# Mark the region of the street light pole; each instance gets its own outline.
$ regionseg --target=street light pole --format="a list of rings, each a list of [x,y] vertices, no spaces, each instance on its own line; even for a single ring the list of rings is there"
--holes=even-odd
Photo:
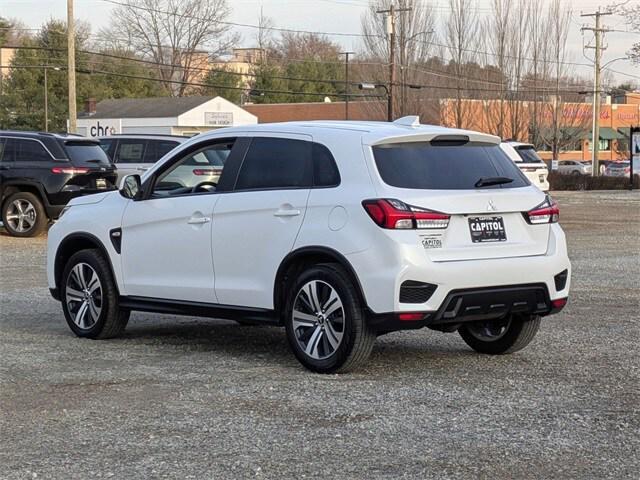
[[[349,120],[349,56],[355,52],[346,51],[341,53],[345,55],[345,84],[344,86],[345,90],[345,120]]]

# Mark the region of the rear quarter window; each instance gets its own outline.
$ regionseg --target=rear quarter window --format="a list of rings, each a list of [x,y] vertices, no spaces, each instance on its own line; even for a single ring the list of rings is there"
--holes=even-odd
[[[495,177],[507,177],[513,179],[511,183],[484,188],[513,188],[527,186],[529,182],[519,169],[501,149],[499,145],[486,143],[466,143],[462,145],[433,145],[429,142],[408,142],[381,145],[372,147],[376,165],[382,179],[388,185],[400,188],[446,190],[459,190],[476,189],[475,184],[480,178]]]
[[[517,147],[516,150],[521,159],[523,163],[544,163],[540,156],[537,154],[536,150],[532,147]]]

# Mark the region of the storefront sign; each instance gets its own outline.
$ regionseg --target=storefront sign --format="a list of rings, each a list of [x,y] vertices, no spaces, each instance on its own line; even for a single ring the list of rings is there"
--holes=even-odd
[[[221,126],[219,127],[232,126],[233,124],[233,112],[205,112],[205,125],[210,126]]]

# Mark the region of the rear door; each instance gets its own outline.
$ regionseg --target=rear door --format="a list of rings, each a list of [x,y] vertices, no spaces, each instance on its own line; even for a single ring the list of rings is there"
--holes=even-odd
[[[444,213],[451,215],[448,228],[435,230],[415,230],[416,240],[433,247],[426,250],[428,256],[434,261],[452,261],[542,255],[546,253],[549,234],[549,224],[529,225],[522,214],[538,205],[546,198],[539,190],[532,188],[527,180],[515,165],[497,145],[486,143],[469,143],[458,145],[439,145],[428,142],[408,142],[373,146],[372,152],[380,182],[379,193],[380,198],[395,198],[412,206]],[[513,181],[502,185],[476,187],[478,180],[496,177],[508,177]],[[390,231],[402,235],[409,232]]]
[[[304,218],[312,180],[312,145],[310,135],[270,134],[266,136],[253,137],[239,170],[233,191],[220,196],[214,210],[212,244],[214,260],[216,296],[221,304],[246,306],[260,308],[273,308],[273,287],[277,270],[282,260],[292,249]]]

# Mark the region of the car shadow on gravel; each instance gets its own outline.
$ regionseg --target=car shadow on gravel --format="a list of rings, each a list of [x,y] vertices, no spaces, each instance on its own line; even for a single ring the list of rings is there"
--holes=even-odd
[[[275,326],[251,326],[239,325],[232,321],[214,320],[208,321],[196,320],[185,323],[169,323],[157,324],[146,321],[138,323],[134,320],[129,325],[120,340],[126,343],[132,342],[152,347],[160,351],[169,350],[174,353],[178,350],[191,353],[198,352],[237,359],[241,358],[250,362],[255,358],[257,364],[263,365],[265,360],[281,367],[297,366],[298,364],[289,347],[284,328]],[[443,362],[454,368],[458,365],[462,367],[470,356],[477,355],[460,342],[449,339],[441,335],[426,331],[421,333],[414,332],[410,335],[400,333],[381,336],[374,346],[370,362],[362,370],[371,374],[388,369],[391,364],[403,365],[405,370],[409,368],[424,369],[425,363],[438,363]]]

